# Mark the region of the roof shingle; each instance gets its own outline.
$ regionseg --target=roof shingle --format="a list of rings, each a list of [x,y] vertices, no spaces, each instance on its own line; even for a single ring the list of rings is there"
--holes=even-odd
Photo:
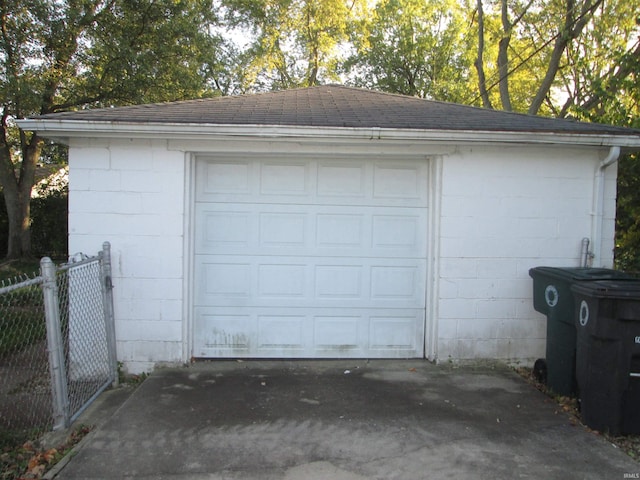
[[[563,133],[572,134],[640,135],[640,131],[621,127],[520,114],[448,103],[337,85],[327,85],[265,93],[153,104],[87,110],[48,114],[36,118],[95,122],[230,125],[251,125],[401,129],[470,131]]]

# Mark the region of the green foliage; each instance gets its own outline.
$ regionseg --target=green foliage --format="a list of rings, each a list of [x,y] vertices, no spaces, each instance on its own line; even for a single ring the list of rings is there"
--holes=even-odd
[[[0,357],[19,350],[26,346],[34,344],[46,339],[46,330],[44,318],[44,309],[40,285],[25,287],[5,295],[2,301],[12,303],[0,306],[1,317],[0,322]]]
[[[468,73],[471,63],[466,44],[464,14],[459,2],[451,0],[434,0],[427,2],[420,0],[381,0],[370,14],[365,16],[354,26],[351,38],[355,52],[345,64],[344,69],[351,74],[352,82],[359,86],[407,95],[453,101],[458,101],[466,90],[468,81]]]
[[[9,200],[29,198],[36,162],[63,163],[66,152],[32,134],[17,131],[13,118],[65,110],[161,101],[308,86],[338,81],[380,90],[460,103],[638,127],[640,96],[640,3],[624,0],[310,0],[8,0],[0,3],[0,131],[0,181]],[[43,210],[62,211],[62,196],[44,207],[33,201],[33,245],[20,236],[28,210],[17,202],[8,202],[10,217],[0,220],[0,231],[9,233],[0,235],[0,250],[14,256],[42,250],[64,251],[64,221],[36,220]],[[621,162],[618,208],[617,261],[628,268],[635,264],[638,241],[636,159]],[[46,227],[35,230],[40,221]]]
[[[0,264],[0,286],[2,282],[11,281],[16,278],[25,276],[30,277],[38,275],[40,272],[40,267],[39,260],[35,259],[24,259],[20,260],[13,260]]]
[[[32,199],[31,206],[32,253],[35,257],[48,256],[55,258],[66,258],[68,254],[68,195],[66,189],[59,191],[55,191],[48,195]],[[8,219],[5,212],[4,197],[0,196],[0,255],[6,254],[7,250],[8,224]]]
[[[640,3],[617,0],[603,3],[597,13],[597,22],[572,44],[567,52],[568,68],[564,70],[566,100],[557,114],[561,116],[569,114],[577,119],[640,129]],[[615,266],[622,270],[640,273],[640,163],[638,153],[623,155],[618,165]]]
[[[29,205],[37,162],[59,158],[55,149],[48,148],[38,135],[21,131],[15,126],[14,119],[60,111],[93,107],[174,100],[215,95],[222,63],[217,60],[218,47],[225,43],[215,31],[217,19],[212,1],[202,0],[55,0],[7,0],[0,3],[0,184],[3,189],[8,220],[7,257],[12,258],[31,255]]]
[[[206,67],[214,64],[216,48],[223,40],[209,32],[209,27],[217,23],[212,2],[199,0],[115,0],[110,2],[92,1],[13,0],[12,7],[2,12],[8,29],[4,37],[5,70],[0,78],[9,100],[4,106],[8,113],[20,116],[101,105],[114,105],[182,99],[211,94]],[[10,59],[17,65],[12,70]]]
[[[561,110],[556,113],[561,116],[569,114],[581,119],[627,126],[639,126],[638,117],[638,103],[640,99],[640,78],[638,74],[640,66],[640,3],[618,0],[602,3],[596,13],[592,28],[585,29],[582,35],[569,45],[566,56],[567,64],[562,73],[564,81],[562,88],[566,101]]]
[[[44,339],[46,335],[43,298],[41,286],[37,284],[20,288],[0,296],[0,359],[7,354],[19,350],[25,346],[33,344]],[[30,261],[16,261],[6,262],[0,266],[0,286],[7,286],[16,284],[39,275],[40,271],[38,260]]]
[[[212,1],[179,0],[128,0],[113,2],[112,8],[103,10],[101,14],[85,31],[91,41],[79,53],[78,57],[83,63],[74,73],[70,90],[74,93],[62,100],[79,106],[147,103],[207,96],[212,94],[209,74],[215,72],[216,51],[222,40],[208,31],[216,22]]]
[[[68,254],[68,195],[66,189],[62,191],[56,191],[44,197],[39,197],[32,199],[31,205],[32,233],[32,252],[37,256],[47,256],[55,258],[65,258]]]
[[[616,221],[616,243],[615,256],[616,268],[631,272],[640,273],[640,162],[637,154],[623,156],[619,163],[618,180],[617,216]]]
[[[338,80],[338,64],[340,60],[340,46],[347,38],[347,32],[354,12],[358,10],[361,0],[261,0],[257,1],[235,0],[222,0],[228,26],[244,34],[247,43],[238,55],[235,72],[240,78],[241,91],[281,89],[310,86]]]

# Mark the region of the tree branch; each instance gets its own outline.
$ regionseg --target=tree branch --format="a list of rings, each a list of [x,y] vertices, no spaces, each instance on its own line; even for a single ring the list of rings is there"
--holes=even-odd
[[[478,84],[481,98],[484,107],[487,108],[494,109],[489,98],[484,69],[484,62],[483,58],[484,54],[484,13],[482,4],[482,0],[477,0],[478,24],[478,48],[477,57],[474,63],[478,74]]]
[[[595,108],[598,103],[602,102],[604,95],[614,95],[618,92],[621,82],[625,80],[630,75],[637,72],[640,64],[640,40],[637,41],[633,50],[624,55],[615,72],[604,76],[609,79],[603,94],[592,95],[589,99],[580,104],[579,108],[583,110],[589,110]]]
[[[563,53],[570,42],[580,35],[584,27],[591,18],[595,10],[604,0],[596,0],[592,3],[587,0],[584,2],[579,16],[575,18],[575,6],[572,0],[567,0],[565,12],[565,21],[560,31],[557,35],[545,75],[536,94],[529,108],[528,113],[533,115],[537,114],[545,98],[549,93],[558,71]]]

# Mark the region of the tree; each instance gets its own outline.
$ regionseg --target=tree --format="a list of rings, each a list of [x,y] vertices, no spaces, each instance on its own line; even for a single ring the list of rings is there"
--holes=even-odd
[[[568,47],[566,54],[566,67],[562,73],[563,83],[562,88],[565,101],[557,112],[558,116],[572,115],[580,118],[626,126],[632,126],[639,113],[638,105],[640,98],[640,79],[638,75],[640,68],[640,3],[617,0],[603,3],[595,13],[593,25],[585,30],[581,36]]]
[[[468,82],[467,75],[469,60],[465,37],[464,12],[457,0],[381,0],[371,12],[361,18],[351,34],[355,52],[346,63],[346,69],[356,85],[407,95],[455,101],[459,99]]]
[[[341,43],[346,41],[349,22],[362,0],[221,0],[228,27],[238,29],[250,38],[238,59],[237,71],[242,77],[242,91],[257,90],[284,89],[317,85],[324,82],[339,80],[337,74]]]
[[[602,101],[625,98],[625,94],[619,88],[628,77],[634,75],[640,53],[640,45],[637,40],[640,15],[640,4],[623,0],[476,0],[474,22],[477,34],[476,59],[475,63],[477,96],[466,103],[475,103],[480,99],[484,107],[563,117],[569,115],[585,117],[579,111],[591,110]]]
[[[542,107],[552,102],[553,88],[558,86],[558,77],[567,64],[564,60],[566,53],[581,36],[588,24],[593,29],[597,24],[596,12],[605,0],[511,0],[500,0],[488,5],[488,14],[483,0],[478,0],[476,9],[479,40],[478,54],[475,66],[478,73],[478,90],[485,106],[493,107],[494,103],[489,99],[489,91],[498,86],[501,108],[508,111],[517,110],[525,111],[530,114],[551,113]],[[487,36],[497,42],[497,58],[488,81],[486,73],[486,57],[483,52]],[[494,19],[499,17],[500,22],[490,21],[491,29],[486,29],[488,18]],[[513,102],[514,88],[518,89],[519,101]]]
[[[563,102],[554,108],[554,115],[562,117],[571,116],[577,119],[636,128],[640,128],[640,3],[617,0],[602,3],[594,13],[592,25],[585,28],[581,36],[568,46],[565,57],[566,67],[561,71]],[[618,165],[615,261],[617,268],[640,272],[640,167],[638,153],[622,155]]]
[[[28,256],[30,252],[30,201],[36,166],[47,143],[36,134],[22,131],[15,126],[14,119],[78,108],[180,99],[213,94],[210,78],[217,72],[214,55],[220,40],[209,31],[216,21],[210,1],[181,0],[0,0],[0,179],[6,203],[9,223],[8,258]]]

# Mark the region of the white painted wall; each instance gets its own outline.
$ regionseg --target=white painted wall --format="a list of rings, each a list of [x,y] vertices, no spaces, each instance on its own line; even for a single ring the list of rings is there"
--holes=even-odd
[[[545,318],[532,309],[530,268],[539,265],[578,266],[581,240],[591,235],[593,180],[596,166],[608,151],[537,146],[456,148],[413,144],[404,149],[396,143],[389,150],[425,155],[442,154],[440,184],[431,186],[439,201],[440,215],[438,228],[428,226],[441,255],[429,269],[437,274],[433,284],[439,296],[435,305],[426,305],[435,338],[435,352],[438,360],[488,358],[531,360],[544,354]],[[105,239],[112,243],[115,309],[118,357],[132,373],[150,370],[158,362],[182,362],[188,360],[188,337],[185,301],[185,236],[188,211],[185,207],[189,146],[169,149],[165,140],[73,140],[70,151],[69,252],[97,253]],[[615,207],[615,165],[606,171],[606,217],[603,223],[603,258],[594,260],[597,265],[611,266]],[[197,151],[215,152],[221,146],[200,140]],[[237,144],[257,152],[266,147],[244,141]],[[269,142],[268,149],[301,148],[302,143],[282,147]],[[382,143],[368,146],[378,154],[386,152]],[[340,146],[354,154],[362,147]]]
[[[580,266],[581,239],[591,235],[595,168],[608,151],[566,149],[545,147],[463,148],[443,160],[440,233],[440,274],[438,314],[438,360],[453,359],[495,358],[512,360],[544,357],[546,319],[532,308],[532,281],[527,271],[534,266]],[[603,229],[603,258],[593,259],[596,265],[612,267],[615,206],[615,166],[606,172],[606,217]]]
[[[70,147],[69,253],[81,252],[91,255],[97,253],[104,241],[112,242],[114,297],[118,360],[124,362],[131,373],[151,370],[157,362],[180,362],[183,358],[183,282],[185,154],[181,152],[168,151],[164,141],[128,141],[74,140]]]

